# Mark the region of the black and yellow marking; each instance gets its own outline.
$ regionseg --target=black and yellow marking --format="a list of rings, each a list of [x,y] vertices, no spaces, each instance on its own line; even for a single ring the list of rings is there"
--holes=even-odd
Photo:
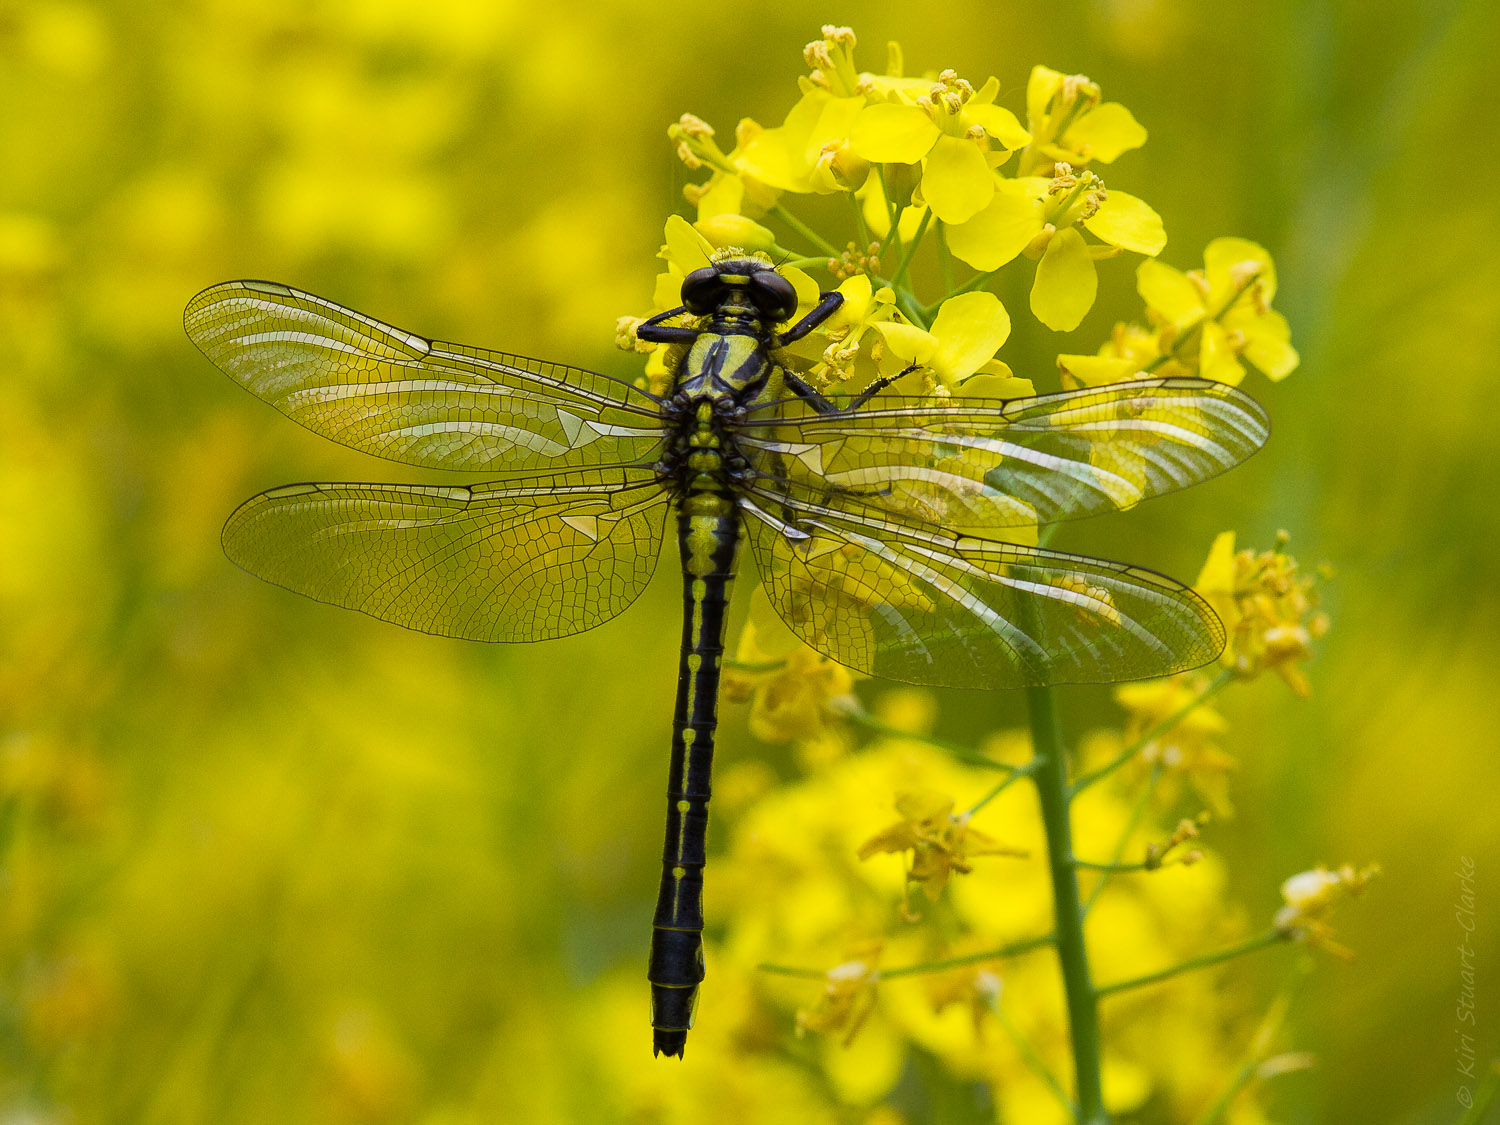
[[[728,487],[711,403],[700,404],[688,443],[688,490],[679,503],[678,532],[684,580],[684,621],[667,798],[667,822],[662,875],[654,919],[648,975],[652,988],[652,1018],[655,1053],[681,1056],[694,1016],[699,984],[704,975],[702,889],[719,686],[730,588],[736,571],[740,531],[740,518]]]

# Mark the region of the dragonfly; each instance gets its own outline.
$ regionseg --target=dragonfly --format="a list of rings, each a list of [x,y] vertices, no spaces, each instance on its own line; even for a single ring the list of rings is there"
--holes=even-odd
[[[639,339],[671,346],[671,386],[659,395],[594,371],[422,337],[284,284],[242,279],[206,288],[186,306],[185,331],[205,356],[236,382],[304,427],[351,448],[419,468],[468,471],[485,478],[473,484],[297,483],[259,493],[231,514],[221,535],[228,558],[253,574],[303,595],[423,632],[478,641],[527,642],[578,634],[618,615],[651,580],[669,525],[678,543],[683,581],[683,624],[668,779],[666,837],[648,961],[654,1053],[682,1057],[704,975],[702,890],[718,699],[730,595],[742,542],[748,540],[766,596],[793,633],[822,654],[861,673],[914,684],[988,689],[1145,679],[1204,665],[1222,653],[1224,626],[1193,590],[1152,570],[1012,542],[1037,526],[1117,509],[1203,481],[1244,461],[1268,438],[1267,416],[1253,400],[1230,386],[1193,378],[1155,378],[1009,400],[892,394],[888,376],[856,396],[823,396],[795,371],[782,350],[833,317],[843,298],[827,291],[801,319],[794,285],[766,259],[722,253],[684,277],[680,306],[640,322]]]

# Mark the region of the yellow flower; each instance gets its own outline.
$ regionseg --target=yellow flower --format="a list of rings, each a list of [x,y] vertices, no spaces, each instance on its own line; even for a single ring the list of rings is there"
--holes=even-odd
[[[969,814],[953,815],[954,799],[934,791],[923,790],[897,794],[896,807],[902,819],[873,836],[859,847],[858,856],[863,861],[880,852],[912,852],[906,872],[906,887],[920,883],[928,901],[936,901],[952,873],[966,874],[973,870],[968,858],[980,855],[1026,856],[1027,851],[996,844],[991,837],[969,826]],[[910,919],[915,919],[907,901],[903,901],[903,914]]]
[[[753,735],[767,743],[780,743],[810,738],[820,735],[838,714],[837,701],[848,697],[853,689],[853,673],[801,643],[781,654],[767,646],[753,620],[748,620],[743,628],[733,664],[726,667],[723,677],[724,699],[736,702],[751,701],[749,725]]]
[[[951,297],[941,305],[929,331],[893,319],[875,325],[890,351],[901,360],[928,368],[946,388],[956,387],[977,373],[1009,374],[1009,369],[994,370],[989,367],[997,350],[1009,336],[1011,327],[1010,317],[998,298],[987,291],[975,291]]]
[[[1094,355],[1060,353],[1057,358],[1061,384],[1066,389],[1101,386],[1140,377],[1148,370],[1160,377],[1188,375],[1191,371],[1174,360],[1163,360],[1159,331],[1147,329],[1139,325],[1117,322],[1109,338]]]
[[[1236,386],[1245,375],[1242,358],[1275,382],[1289,375],[1299,363],[1285,318],[1269,307],[1277,286],[1274,264],[1264,248],[1243,238],[1217,238],[1206,247],[1204,270],[1183,273],[1157,261],[1142,262],[1137,271],[1137,288],[1153,319],[1161,323],[1164,353],[1179,359],[1202,376]]]
[[[1110,163],[1124,153],[1143,145],[1148,135],[1125,107],[1117,103],[1101,103],[1101,89],[1084,75],[1067,75],[1040,65],[1033,67],[1027,87],[1028,128],[1033,136],[1021,159],[1022,175],[1048,174],[1056,161],[1079,167],[1091,161]]]
[[[902,90],[891,90],[889,99],[864,106],[854,118],[848,144],[860,156],[871,163],[921,165],[921,194],[935,216],[947,223],[965,223],[988,204],[995,191],[994,169],[1031,138],[1010,111],[993,104],[1001,85],[993,76],[977,91],[952,70],[945,70],[926,92],[912,99]]]
[[[1285,904],[1275,915],[1274,925],[1277,930],[1291,938],[1325,950],[1345,960],[1352,959],[1353,953],[1335,941],[1329,919],[1338,901],[1361,895],[1370,881],[1380,873],[1379,865],[1371,864],[1359,871],[1347,864],[1332,872],[1321,864],[1313,869],[1290,877],[1283,883],[1281,891]]]
[[[1098,284],[1094,261],[1127,250],[1153,256],[1164,248],[1167,239],[1159,215],[1142,200],[1123,192],[1106,190],[1103,182],[1093,171],[1076,172],[1064,161],[1050,179],[1038,177],[998,180],[994,196],[971,220],[947,230],[948,246],[954,255],[980,271],[994,271],[1023,253],[1039,260],[1030,303],[1036,317],[1056,332],[1074,329],[1094,303]],[[1086,231],[1100,241],[1091,244],[1082,235]]]
[[[811,1008],[799,1009],[796,1015],[796,1028],[799,1036],[810,1030],[822,1034],[843,1031],[842,1043],[846,1046],[853,1041],[874,1007],[880,975],[877,966],[882,943],[875,941],[866,944],[858,956],[827,971],[822,993]]]
[[[1223,620],[1230,638],[1221,662],[1247,680],[1267,670],[1276,672],[1300,698],[1311,694],[1310,684],[1299,665],[1311,656],[1311,643],[1326,634],[1329,626],[1328,616],[1317,608],[1316,579],[1299,575],[1297,561],[1285,553],[1286,535],[1281,532],[1274,550],[1257,553],[1248,549],[1236,552],[1234,532],[1223,532],[1215,540],[1195,586]]]
[[[1215,815],[1227,818],[1234,813],[1228,794],[1228,776],[1237,766],[1236,760],[1217,743],[1229,726],[1221,713],[1205,702],[1189,710],[1179,720],[1147,742],[1138,758],[1143,765],[1162,770],[1165,780],[1183,779]],[[1130,746],[1153,729],[1186,710],[1208,685],[1208,678],[1198,673],[1186,673],[1165,679],[1122,685],[1114,690],[1114,698],[1127,712],[1121,742]],[[1170,790],[1165,794],[1170,801],[1173,795]]]

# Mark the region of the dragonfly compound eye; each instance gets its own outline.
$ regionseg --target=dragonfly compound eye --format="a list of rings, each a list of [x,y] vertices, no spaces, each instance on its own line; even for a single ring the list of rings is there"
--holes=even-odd
[[[681,289],[683,305],[694,315],[708,315],[716,309],[722,296],[723,286],[717,270],[712,265],[695,270],[686,276]]]
[[[794,287],[784,276],[768,269],[752,275],[750,283],[753,300],[762,313],[777,322],[789,320],[797,309],[798,301]]]

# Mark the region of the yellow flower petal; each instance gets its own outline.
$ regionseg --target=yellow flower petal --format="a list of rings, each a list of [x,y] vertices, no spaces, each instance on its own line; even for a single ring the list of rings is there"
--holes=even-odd
[[[871,325],[880,335],[891,352],[908,363],[926,364],[937,349],[938,341],[934,335],[912,325],[884,320]]]
[[[1184,327],[1199,319],[1205,312],[1201,292],[1185,274],[1160,262],[1149,259],[1140,263],[1137,272],[1137,291],[1148,307],[1178,327]]]
[[[711,178],[697,203],[697,214],[700,221],[725,213],[741,214],[744,204],[745,191],[743,181],[736,175],[721,173]]]
[[[753,251],[772,251],[777,249],[774,232],[742,215],[729,213],[722,213],[699,221],[693,225],[710,243],[719,248],[733,247]]]
[[[890,214],[881,177],[872,175],[868,177],[863,188],[854,194],[861,203],[862,212],[869,231],[878,238],[884,239],[890,232]],[[902,210],[899,226],[899,233],[903,243],[909,243],[928,208],[911,204]]]
[[[682,269],[684,275],[709,264],[714,247],[680,215],[671,215],[665,223],[665,240],[670,259]]]
[[[927,362],[945,384],[951,386],[965,380],[991,359],[1010,334],[1010,317],[995,294],[980,290],[952,297],[942,304],[932,325],[932,335],[938,339],[937,350]]]
[[[1138,372],[1139,366],[1134,358],[1124,357],[1089,355],[1059,354],[1057,360],[1063,386],[1067,389],[1101,386],[1128,380]]]
[[[779,268],[779,272],[792,284],[798,299],[798,312],[791,317],[793,322],[816,306],[821,298],[820,286],[806,271],[794,266],[786,265]]]
[[[1300,361],[1299,355],[1290,343],[1289,327],[1284,317],[1275,311],[1269,311],[1257,317],[1254,325],[1244,327],[1247,343],[1243,354],[1255,367],[1273,381],[1279,381],[1295,370]]]
[[[856,153],[872,163],[915,163],[926,155],[941,134],[941,130],[925,112],[915,106],[896,103],[865,105],[854,118],[849,134],[849,143]]]
[[[1043,228],[1043,202],[1015,180],[1000,180],[989,204],[966,223],[949,227],[946,233],[950,251],[967,264],[983,272],[994,270],[1015,258]]]
[[[981,366],[980,371],[962,383],[957,389],[958,396],[1002,400],[1031,397],[1037,393],[1031,380],[1016,377],[1008,373],[1004,374],[992,374],[985,371],[992,363],[996,366],[1005,367],[996,360]]]
[[[1042,323],[1055,331],[1069,331],[1076,328],[1093,304],[1097,290],[1097,276],[1092,259],[1082,236],[1076,229],[1069,227],[1058,232],[1050,241],[1039,264],[1030,298],[1032,311]]]
[[[1265,300],[1269,302],[1276,291],[1276,276],[1274,264],[1268,252],[1258,244],[1242,238],[1222,237],[1210,242],[1204,251],[1205,273],[1213,296],[1221,301],[1242,287],[1246,279],[1254,274]]]
[[[828,91],[814,88],[805,93],[781,126],[763,130],[742,146],[735,158],[737,169],[754,177],[762,183],[781,190],[808,192],[813,190],[813,173],[825,143],[844,137],[864,104],[863,96],[839,97]]]
[[[986,133],[1004,149],[1013,150],[1023,147],[1030,142],[1031,136],[1022,126],[1013,113],[1003,107],[986,104],[978,104],[972,99],[965,107],[964,116],[969,120],[983,127]]]
[[[1065,132],[1064,143],[1088,159],[1108,163],[1116,159],[1125,152],[1140,147],[1147,140],[1147,132],[1123,105],[1111,102],[1102,104],[1085,113]]]
[[[681,304],[681,291],[684,275],[675,271],[669,271],[657,275],[653,297],[653,307],[663,311],[677,307]]]
[[[1148,205],[1138,198],[1123,192],[1110,190],[1098,211],[1083,223],[1090,232],[1111,245],[1150,256],[1160,253],[1166,243],[1166,236],[1160,216]]]
[[[1026,100],[1028,117],[1033,124],[1041,120],[1045,114],[1048,104],[1061,87],[1066,77],[1063,73],[1041,65],[1035,65],[1030,74],[1027,87]]]
[[[1243,379],[1245,372],[1229,342],[1226,331],[1220,323],[1209,320],[1203,323],[1201,331],[1202,336],[1199,363],[1199,374],[1204,378],[1234,386],[1239,384]]]
[[[1210,603],[1229,631],[1233,632],[1240,619],[1235,592],[1235,531],[1224,531],[1216,537],[1203,567],[1194,584],[1194,588]]]
[[[969,140],[946,136],[938,137],[927,156],[921,183],[923,196],[936,217],[947,223],[956,224],[966,222],[986,206],[994,196],[996,180],[978,146]]]
[[[873,287],[869,274],[860,273],[852,275],[839,285],[838,292],[845,298],[830,322],[830,328],[861,323],[868,315],[872,301]]]

